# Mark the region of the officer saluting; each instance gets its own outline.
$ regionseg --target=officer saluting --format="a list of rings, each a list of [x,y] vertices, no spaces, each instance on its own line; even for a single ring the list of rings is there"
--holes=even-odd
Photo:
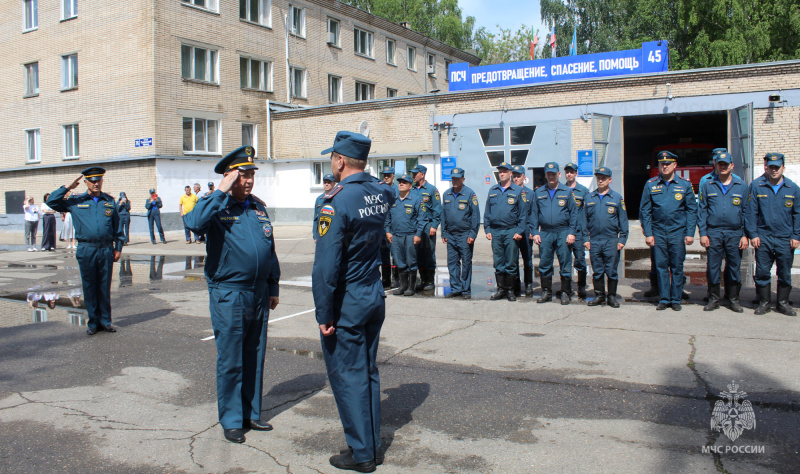
[[[471,289],[472,263],[474,244],[480,225],[480,215],[477,197],[473,190],[464,185],[464,170],[460,168],[452,168],[451,173],[452,187],[444,193],[442,204],[442,240],[447,246],[447,256],[451,290],[445,297],[450,298],[461,296],[465,299],[471,299]]]
[[[331,466],[368,473],[374,471],[376,464],[382,462],[380,434],[380,382],[376,358],[381,328],[385,317],[385,297],[379,274],[380,256],[379,242],[384,236],[384,225],[388,211],[395,201],[393,190],[365,172],[371,140],[358,133],[339,131],[336,136],[334,145],[321,154],[331,153],[331,168],[338,183],[326,197],[320,213],[319,229],[312,275],[312,288],[316,310],[316,318],[321,334],[321,343],[330,384],[343,426],[348,448],[330,458]]]
[[[261,420],[262,378],[269,312],[278,305],[280,269],[274,246],[273,230],[263,201],[251,194],[256,167],[254,163],[255,151],[252,146],[244,146],[236,149],[222,159],[213,171],[224,176],[216,191],[206,198],[199,200],[195,208],[185,216],[186,227],[194,233],[207,235],[205,273],[208,282],[210,315],[217,348],[217,392],[219,420],[227,440],[237,443],[245,442],[243,429],[271,430],[273,426]]]
[[[660,175],[650,179],[646,182],[640,204],[640,219],[647,245],[653,248],[659,288],[660,298],[657,310],[664,310],[671,305],[673,311],[680,311],[684,280],[683,269],[687,246],[693,242],[697,216],[696,199],[690,182],[679,177],[675,173],[677,156],[667,151],[663,151],[658,154]]]
[[[424,237],[424,230],[428,220],[428,215],[425,211],[425,207],[419,194],[411,190],[413,178],[406,174],[402,174],[398,179],[399,193],[397,198],[388,212],[384,227],[386,235],[384,240],[391,245],[391,252],[399,272],[399,288],[392,293],[396,295],[412,296],[415,294],[416,272],[418,267],[417,254],[417,247]]]
[[[746,233],[751,245],[755,248],[756,270],[754,277],[759,304],[755,312],[756,315],[763,315],[770,311],[770,302],[771,266],[776,263],[778,281],[776,311],[793,317],[797,314],[791,307],[788,301],[791,290],[791,270],[794,258],[794,250],[800,246],[800,187],[795,183],[784,176],[784,155],[779,153],[768,153],[765,157],[766,173],[751,183],[746,212]]]
[[[618,268],[620,252],[626,243],[629,231],[629,225],[624,201],[621,195],[609,188],[612,181],[612,171],[606,167],[600,167],[595,170],[597,189],[586,197],[585,206],[587,218],[587,229],[590,239],[585,245],[590,251],[590,257],[593,270],[593,284],[595,295],[595,299],[586,305],[591,306],[600,306],[606,301],[604,274],[608,281],[608,305],[613,308],[619,308],[616,291],[618,284]]]
[[[69,212],[72,216],[78,247],[76,253],[82,282],[84,297],[88,315],[87,334],[91,336],[100,331],[117,332],[111,325],[111,310],[110,291],[113,267],[113,263],[119,261],[124,240],[114,197],[102,192],[105,170],[101,167],[91,167],[86,169],[73,182],[50,193],[46,204],[57,212]],[[82,177],[88,189],[86,193],[64,199],[67,192],[77,187]]]
[[[487,239],[492,241],[493,259],[498,290],[489,299],[496,300],[506,297],[510,301],[516,301],[513,289],[514,282],[519,278],[519,263],[517,241],[522,239],[525,232],[525,204],[522,200],[522,188],[511,182],[512,172],[512,165],[502,161],[497,167],[499,174],[499,182],[490,188],[486,202],[484,218],[484,229]]]
[[[334,178],[332,174],[325,174],[323,177],[323,186],[324,192],[317,197],[315,202],[314,213],[314,217],[312,230],[312,234],[315,241],[317,240],[318,234],[317,230],[319,219],[319,214],[322,204],[324,200],[324,196],[332,190],[335,183]]]

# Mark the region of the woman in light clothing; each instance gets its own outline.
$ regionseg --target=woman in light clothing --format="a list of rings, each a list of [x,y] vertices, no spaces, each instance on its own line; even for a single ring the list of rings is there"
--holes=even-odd
[[[60,240],[65,241],[68,243],[67,249],[77,248],[77,242],[74,241],[75,237],[75,233],[71,213],[67,212],[65,213],[61,213],[62,220],[64,224],[61,233]],[[65,195],[65,199],[71,195],[71,192],[69,192]]]
[[[30,196],[26,198],[23,208],[25,215],[25,238],[28,252],[36,251],[36,239],[40,215],[41,212],[38,207],[34,203],[34,198]]]
[[[42,251],[53,251],[56,246],[56,212],[45,203],[50,194],[48,193],[44,195],[44,202],[41,206],[41,210],[43,214],[43,230],[41,248]]]

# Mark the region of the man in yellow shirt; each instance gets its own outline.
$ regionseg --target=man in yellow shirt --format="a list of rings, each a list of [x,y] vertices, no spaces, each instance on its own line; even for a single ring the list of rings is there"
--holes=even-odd
[[[191,187],[187,185],[185,188],[185,195],[182,195],[179,202],[179,211],[182,217],[185,233],[186,241],[187,245],[192,243],[192,233],[186,225],[185,216],[190,212],[191,212],[197,203],[198,199],[196,195],[192,193]],[[195,243],[200,243],[199,237],[196,233],[194,239]]]

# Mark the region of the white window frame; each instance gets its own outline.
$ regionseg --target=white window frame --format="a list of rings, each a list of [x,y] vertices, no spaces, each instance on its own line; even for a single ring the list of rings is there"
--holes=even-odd
[[[190,44],[181,44],[181,77],[184,79],[204,82],[214,84],[219,84],[219,54],[218,50],[205,47],[201,47]],[[195,77],[196,71],[197,50],[205,51],[205,73],[204,78],[199,78]],[[189,51],[189,76],[186,76],[183,70],[184,56],[187,50]]]
[[[374,59],[374,33],[368,30],[354,26],[354,51],[356,55]],[[361,40],[363,34],[366,44],[363,45],[367,50],[366,52],[362,51],[362,41]]]
[[[396,66],[396,61],[397,49],[396,47],[397,43],[394,39],[388,38],[386,40],[386,63],[393,66]]]
[[[290,69],[290,74],[291,96],[293,98],[305,99],[307,96],[307,72],[306,68],[291,66]],[[301,74],[301,90],[299,94],[296,88],[296,84],[295,77],[298,72]]]
[[[271,13],[272,7],[272,0],[239,0],[239,4],[240,8],[239,13],[239,18],[244,21],[272,28],[272,17]],[[252,17],[252,5],[258,5],[258,18],[254,19]],[[242,16],[242,8],[245,7],[245,16]]]
[[[355,81],[355,100],[360,101],[373,100],[375,97],[375,85],[367,82],[359,81]]]
[[[63,160],[76,160],[80,158],[79,143],[80,143],[79,134],[79,124],[76,123],[72,124],[66,124],[62,126],[63,134]]]
[[[427,56],[426,68],[426,72],[435,76],[436,70],[436,57],[434,54],[428,53]],[[428,70],[430,66],[433,66],[433,70],[432,72],[428,71]]]
[[[412,71],[416,71],[416,48],[412,46],[407,46],[407,69]]]
[[[328,77],[328,103],[339,103],[343,102],[342,96],[343,82],[342,78],[343,77],[329,74]],[[334,84],[336,84],[336,90],[333,90]]]
[[[184,4],[196,8],[213,12],[219,13],[219,0],[180,0]]]
[[[248,145],[252,146],[255,150],[257,156],[258,144],[258,124],[252,123],[242,123],[242,141],[241,146]],[[244,132],[246,127],[252,127],[252,143],[245,143],[244,136]]]
[[[328,37],[327,44],[340,48],[341,32],[341,21],[335,18],[327,17],[327,29]],[[331,42],[331,37],[332,32],[334,35],[333,42]],[[335,28],[331,28],[333,24],[336,24]]]
[[[78,86],[78,56],[76,52],[71,54],[61,56],[61,72],[62,76],[61,81],[61,90],[64,91],[76,89]]]
[[[36,62],[32,62],[24,65],[24,97],[34,97],[39,95],[39,80],[38,61]]]
[[[40,128],[25,129],[26,137],[26,163],[37,163],[41,162],[41,149]],[[31,147],[33,144],[33,150]]]
[[[240,87],[244,89],[255,90],[266,92],[273,92],[273,65],[272,61],[267,61],[245,56],[240,56]],[[259,79],[260,83],[256,85],[252,85],[252,71],[253,67],[259,68]],[[247,66],[245,74],[246,83],[242,85],[242,60],[247,61]]]
[[[38,0],[23,0],[23,12],[22,16],[23,24],[23,32],[33,31],[38,29]]]
[[[312,163],[311,176],[311,184],[312,188],[322,188],[324,183],[323,182],[323,177],[325,174],[332,173],[330,161],[318,161]]]
[[[387,87],[386,92],[386,94],[387,98],[396,97],[398,96],[398,90],[396,89],[391,88]]]
[[[61,0],[61,19],[62,21],[70,19],[77,17],[77,0]]]
[[[221,155],[222,144],[221,143],[222,132],[221,121],[217,119],[211,119],[200,117],[183,117],[181,131],[183,139],[184,154],[189,155],[195,154],[212,155]],[[209,150],[208,122],[216,122],[216,140],[217,150]],[[183,125],[187,120],[191,120],[192,126],[191,150],[186,150],[186,143]],[[202,127],[203,134],[203,142],[204,149],[196,149],[196,136],[198,127]]]
[[[289,4],[289,24],[290,34],[298,37],[305,38],[306,36],[306,8],[296,5]],[[299,21],[297,20],[299,15]]]

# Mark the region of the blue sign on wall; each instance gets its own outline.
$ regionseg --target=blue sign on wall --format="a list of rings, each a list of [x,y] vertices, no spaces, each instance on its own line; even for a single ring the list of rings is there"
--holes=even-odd
[[[141,139],[135,139],[135,147],[148,147],[153,145],[153,138],[145,138]]]
[[[594,172],[595,158],[595,150],[577,150],[578,176],[593,176]]]
[[[551,58],[485,66],[469,67],[468,62],[450,65],[449,91],[458,91],[532,84],[556,81],[663,72],[668,70],[668,55],[667,40],[642,43],[642,49]]]
[[[452,169],[456,167],[456,156],[442,156],[441,159],[441,179],[444,181],[450,181]]]

